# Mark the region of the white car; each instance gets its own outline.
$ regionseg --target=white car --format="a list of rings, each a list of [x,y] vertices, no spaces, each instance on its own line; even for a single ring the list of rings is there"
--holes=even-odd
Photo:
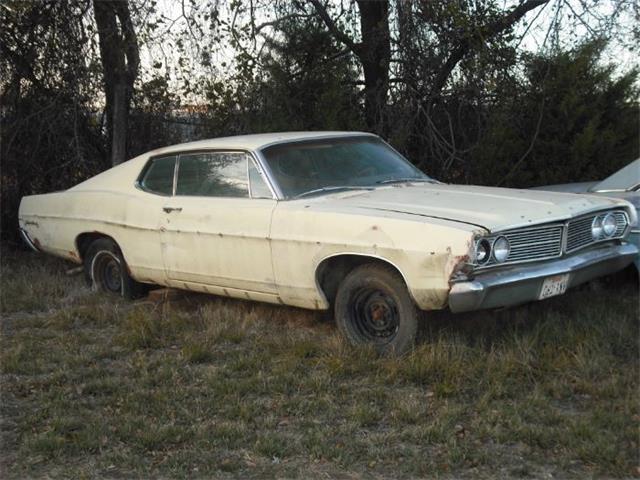
[[[352,132],[293,132],[217,138],[163,148],[146,153],[63,192],[23,197],[19,213],[21,233],[33,248],[83,264],[87,279],[98,289],[134,297],[146,283],[233,297],[320,310],[333,308],[338,326],[352,344],[373,344],[381,353],[402,353],[414,343],[419,310],[450,309],[457,312],[514,305],[562,294],[568,288],[626,267],[634,258],[638,249],[624,240],[637,221],[635,208],[623,200],[569,194],[443,184],[424,175],[376,135]]]

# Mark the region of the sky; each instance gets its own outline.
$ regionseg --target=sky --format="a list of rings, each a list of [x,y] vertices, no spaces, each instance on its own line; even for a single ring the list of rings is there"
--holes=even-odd
[[[237,51],[232,45],[231,25],[239,26],[247,22],[247,15],[233,11],[228,0],[197,1],[193,0],[157,0],[155,14],[137,17],[138,24],[148,26],[155,23],[158,27],[148,34],[149,28],[139,28],[144,46],[141,51],[143,77],[150,78],[152,72],[166,74],[176,91],[181,91],[185,81],[202,76],[224,80],[232,76]],[[529,12],[516,28],[516,36],[523,36],[519,47],[524,51],[544,53],[559,43],[570,48],[608,28],[615,21],[622,33],[611,40],[603,56],[602,62],[617,64],[619,73],[640,65],[638,54],[629,49],[633,43],[631,35],[636,22],[633,13],[633,0],[553,0],[544,6]],[[260,1],[253,0],[256,7],[256,25],[274,20],[272,8],[259,8]],[[265,37],[259,36],[242,40],[240,44],[253,54],[263,45]],[[503,9],[513,8],[518,4],[517,0],[503,0]],[[350,4],[350,0],[332,0],[331,4],[337,9],[341,4],[345,7]],[[265,27],[261,32],[268,35],[278,35],[273,27]],[[199,41],[203,34],[205,38],[219,37],[219,41],[214,43]],[[148,11],[151,0],[142,0],[142,11]],[[201,64],[202,57],[207,55],[210,60],[208,67]],[[551,33],[554,25],[561,25],[556,36]],[[187,95],[186,101],[198,101],[193,95]],[[183,49],[182,55],[179,46],[180,42]]]

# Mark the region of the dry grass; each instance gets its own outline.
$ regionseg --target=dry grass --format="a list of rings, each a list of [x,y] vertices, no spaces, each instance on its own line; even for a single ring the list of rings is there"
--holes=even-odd
[[[564,297],[507,311],[455,316],[441,314],[428,316],[417,349],[402,359],[380,359],[367,350],[347,348],[331,324],[307,311],[192,295],[168,304],[128,303],[91,293],[78,277],[65,277],[63,262],[3,249],[1,294],[2,306],[2,478],[203,477],[257,478],[268,477],[539,477],[625,477],[638,475],[639,405],[638,293],[633,281],[571,292]]]

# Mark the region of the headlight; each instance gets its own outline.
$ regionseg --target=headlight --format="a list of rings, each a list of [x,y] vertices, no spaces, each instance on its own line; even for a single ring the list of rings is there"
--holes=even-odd
[[[506,237],[503,236],[496,239],[493,245],[493,255],[496,261],[501,263],[505,261],[509,255],[510,251],[510,246],[509,242]]]
[[[617,225],[616,220],[613,214],[609,213],[604,216],[604,218],[602,221],[602,229],[606,237],[612,237],[615,233],[617,229]]]
[[[591,230],[592,236],[594,240],[599,240],[602,235],[603,231],[603,226],[602,217],[600,216],[596,216],[593,221],[592,223]]]
[[[489,260],[491,252],[491,245],[486,239],[482,239],[477,242],[476,247],[475,258],[476,262],[480,265],[485,264]]]

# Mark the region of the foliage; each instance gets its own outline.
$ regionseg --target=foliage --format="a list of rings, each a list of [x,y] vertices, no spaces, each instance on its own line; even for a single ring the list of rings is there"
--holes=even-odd
[[[95,64],[87,60],[92,58],[90,36],[84,23],[87,13],[86,6],[76,2],[63,1],[59,2],[13,2],[10,8],[0,8],[0,46],[2,53],[0,92],[2,107],[1,121],[2,197],[2,233],[15,232],[18,202],[23,195],[46,192],[69,187],[105,168],[103,153],[103,142],[99,116],[91,107],[100,93],[95,88],[96,73]]]
[[[521,187],[602,178],[639,155],[638,70],[611,64],[603,53],[609,41],[626,44],[623,14],[633,7],[628,0],[613,2],[610,16],[599,17],[601,3],[529,0],[509,6],[495,0],[448,2],[389,2],[389,8],[367,14],[385,16],[389,23],[390,57],[385,45],[363,46],[363,2],[261,0],[230,2],[186,0],[163,5],[155,1],[127,0],[142,62],[134,88],[130,113],[127,150],[129,158],[159,146],[215,136],[286,130],[371,129],[381,134],[424,171],[444,181]],[[25,195],[64,189],[108,167],[110,144],[102,81],[103,69],[91,0],[27,2],[13,0],[0,4],[0,57],[2,237],[16,235],[18,201]],[[539,17],[550,19],[539,51],[522,50]],[[537,6],[528,13],[513,18],[514,12],[523,5]],[[381,71],[374,58],[376,51],[388,71]],[[371,104],[378,102],[384,112],[371,112]],[[330,24],[318,15],[324,5]],[[369,24],[367,36],[377,32]],[[632,26],[629,38],[638,32]],[[367,88],[378,91],[368,96]]]
[[[640,150],[640,119],[638,115],[638,70],[633,70],[617,76],[615,65],[601,63],[602,43],[589,43],[569,52],[561,52],[551,55],[528,55],[524,61],[524,79],[516,84],[508,84],[508,91],[501,89],[496,92],[498,100],[487,113],[487,128],[472,157],[471,178],[482,183],[524,187],[604,178],[638,157]]]
[[[352,78],[357,76],[352,61],[336,44],[315,18],[284,21],[279,25],[281,35],[277,38],[267,38],[264,55],[260,59],[259,69],[255,59],[240,51],[236,58],[236,72],[229,83],[215,78],[206,83],[205,92],[208,128],[207,132],[210,136],[241,133],[298,130],[338,130],[357,129],[362,126],[358,92]]]
[[[180,118],[176,115],[180,108],[180,100],[171,90],[167,80],[164,76],[157,75],[146,81],[140,81],[135,89],[132,104],[132,112],[129,124],[129,140],[128,145],[131,158],[150,150],[181,142],[189,138],[188,131],[186,136],[179,127]]]

